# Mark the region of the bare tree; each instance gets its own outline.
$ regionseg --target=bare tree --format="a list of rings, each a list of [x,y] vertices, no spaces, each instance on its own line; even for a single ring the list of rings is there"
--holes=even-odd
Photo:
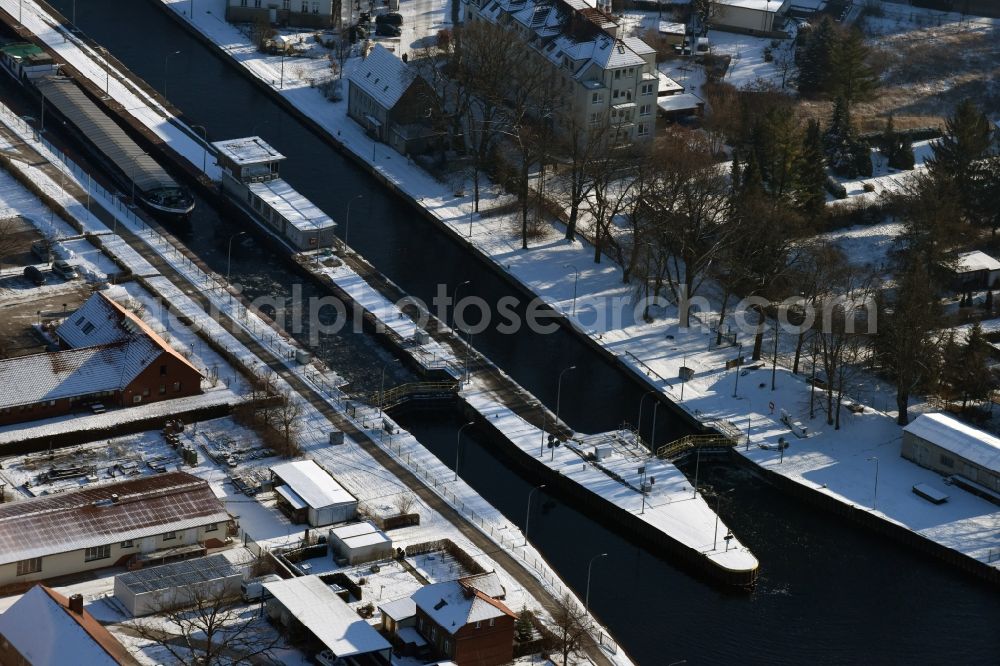
[[[188,586],[170,594],[163,594],[153,605],[154,615],[129,621],[124,625],[134,634],[166,650],[178,663],[211,666],[224,663],[234,665],[255,663],[280,640],[279,635],[269,627],[265,619],[258,617],[257,609],[247,607],[238,596],[227,593],[222,586]]]
[[[9,217],[5,218],[0,218],[0,272],[2,272],[3,264],[4,259],[16,249],[19,243],[18,235],[22,230],[22,226],[19,217]]]
[[[410,513],[415,504],[416,500],[415,496],[411,492],[405,491],[397,494],[393,500],[395,508],[396,508],[400,515]]]
[[[301,427],[300,419],[304,413],[304,409],[302,401],[290,392],[284,392],[279,395],[275,405],[268,410],[268,423],[281,435],[277,452],[282,455],[290,457],[300,452],[297,440],[297,435]]]
[[[681,311],[679,326],[689,326],[690,310],[686,305],[696,293],[723,250],[734,240],[735,228],[728,213],[730,187],[726,174],[713,159],[708,138],[686,130],[675,130],[668,133],[665,143],[656,152],[657,190],[647,195],[644,202],[660,230],[652,239],[661,246],[657,249],[666,255],[664,275],[666,283]]]
[[[588,621],[586,614],[579,608],[571,597],[567,594],[559,602],[552,614],[553,631],[556,641],[556,647],[562,656],[562,666],[568,666],[570,657],[580,652],[587,637]]]

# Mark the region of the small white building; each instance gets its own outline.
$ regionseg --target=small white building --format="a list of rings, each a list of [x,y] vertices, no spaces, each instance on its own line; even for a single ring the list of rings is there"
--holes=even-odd
[[[792,0],[713,0],[711,5],[709,23],[714,28],[722,30],[730,29],[738,32],[757,33],[767,33],[781,29],[784,15]]]
[[[955,276],[956,287],[962,289],[970,289],[993,288],[1000,277],[1000,261],[993,257],[981,251],[972,251],[958,255],[953,271]]]
[[[386,665],[390,663],[392,648],[389,642],[379,634],[377,630],[363,619],[327,585],[318,576],[305,576],[285,580],[265,583],[268,618],[294,633],[306,630],[333,655],[331,661],[342,660],[346,664]]]
[[[904,428],[901,451],[903,457],[931,470],[947,475],[958,475],[995,493],[1000,493],[1000,438],[975,428],[945,414],[936,413],[921,415]]]
[[[116,576],[114,584],[114,596],[135,618],[193,604],[200,599],[205,600],[235,596],[239,593],[243,575],[222,553],[209,556],[185,560],[133,571]]]
[[[369,521],[365,521],[332,528],[329,533],[329,541],[333,554],[334,559],[344,560],[351,565],[387,559],[393,557],[393,547],[391,538]]]
[[[346,490],[328,473],[312,460],[299,460],[275,465],[270,468],[279,504],[295,521],[307,523],[311,526],[316,527],[345,522],[356,518],[358,500]]]

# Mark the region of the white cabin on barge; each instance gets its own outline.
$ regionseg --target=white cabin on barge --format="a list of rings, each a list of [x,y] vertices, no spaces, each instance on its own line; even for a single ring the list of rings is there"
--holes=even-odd
[[[283,180],[278,173],[278,163],[286,158],[259,137],[253,136],[212,143],[218,150],[218,159],[222,172],[222,192],[266,229],[279,237],[296,250],[307,250],[330,246],[334,243],[336,223],[327,215]]]

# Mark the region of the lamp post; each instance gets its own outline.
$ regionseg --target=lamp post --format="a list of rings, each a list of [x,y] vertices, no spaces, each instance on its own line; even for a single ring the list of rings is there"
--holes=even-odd
[[[196,130],[200,129],[202,132],[205,145],[203,145],[203,173],[207,173],[207,146],[208,142],[207,137],[207,130],[204,126],[200,125],[191,125],[192,130]]]
[[[230,280],[231,264],[231,257],[232,243],[235,238],[246,234],[245,230],[234,234],[230,236],[228,243],[227,258],[227,262],[226,281],[228,284]]]
[[[475,424],[476,423],[470,421],[459,428],[457,432],[456,441],[456,453],[454,475],[454,480],[457,481],[458,477],[459,460],[461,449],[461,434],[464,429]]]
[[[394,362],[398,362],[398,359],[393,359],[383,364],[381,374],[379,397],[379,418],[381,418],[383,413],[384,391],[384,385],[385,375],[386,369],[389,363]]]
[[[641,428],[643,409],[643,405],[644,401],[648,396],[656,393],[656,391],[649,391],[643,395],[640,400],[638,418],[637,431],[639,434],[640,439],[641,437]]]
[[[352,198],[348,205],[345,220],[345,228],[343,240],[345,247],[347,244],[349,229],[350,213],[352,204],[357,200],[363,198],[364,194],[358,194]]]
[[[556,417],[557,426],[558,424],[561,404],[561,384],[565,373],[576,369],[577,366],[573,365],[568,367],[564,369],[560,372],[557,384],[557,394]]]
[[[602,557],[606,557],[609,553],[601,553],[591,558],[588,567],[587,581],[586,585],[585,600],[585,611],[589,616],[589,600],[592,566],[595,560]]]
[[[471,281],[466,279],[465,281],[456,286],[454,292],[454,299],[452,317],[452,327],[457,328],[458,295],[461,287],[469,285]]]
[[[734,386],[733,397],[736,398],[737,396],[738,384],[742,362],[742,343],[740,343],[738,349],[738,355],[736,361],[735,368],[736,374]]]
[[[170,57],[182,53],[178,50],[171,53],[166,54],[164,61],[164,78],[163,95],[166,100],[167,94],[168,67],[168,62]]]
[[[579,275],[579,270],[572,264],[565,264],[563,268],[571,268],[574,272],[573,300],[572,301],[572,314],[571,316],[575,317],[575,309],[577,297],[577,287]]]
[[[546,483],[533,488],[528,494],[526,516],[524,532],[525,540],[525,548],[528,543],[528,531],[530,523],[530,513],[532,497],[535,491],[546,487]]]
[[[650,441],[651,454],[654,455],[656,454],[656,427],[658,408],[661,403],[658,399],[654,406],[652,427]]]
[[[730,493],[734,489],[730,489],[724,492],[719,492],[716,493],[715,525],[713,535],[713,552],[717,547],[717,541],[719,517],[719,512],[721,508],[721,502],[724,494]],[[727,548],[728,546],[728,540],[727,542]]]
[[[875,473],[874,492],[872,510],[876,510],[877,506],[878,476],[879,478],[879,460],[877,456],[873,456],[866,459],[869,461],[875,461]]]

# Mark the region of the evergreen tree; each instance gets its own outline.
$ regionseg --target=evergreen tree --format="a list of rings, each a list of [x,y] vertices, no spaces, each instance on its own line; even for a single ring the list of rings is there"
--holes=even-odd
[[[860,175],[871,176],[872,172],[870,153],[866,144],[858,139],[853,129],[849,107],[846,98],[838,97],[835,102],[832,113],[830,125],[823,136],[823,143],[831,169],[838,175],[849,178],[856,178]]]
[[[958,180],[968,178],[971,166],[976,161],[986,157],[990,146],[990,124],[986,117],[971,100],[965,99],[960,103],[955,112],[946,122],[945,134],[933,147],[933,155],[927,162],[928,169],[937,177]]]
[[[912,170],[914,165],[914,155],[911,142],[907,136],[896,132],[894,125],[894,117],[890,113],[884,131],[879,143],[879,150],[887,160],[888,166],[895,169],[904,170]]]
[[[824,16],[818,26],[809,32],[801,48],[798,52],[798,63],[799,68],[798,87],[800,94],[807,97],[820,95],[828,89],[832,56],[838,38],[836,26],[829,16]]]
[[[814,219],[820,216],[824,212],[826,199],[825,186],[827,176],[825,155],[823,149],[821,132],[819,122],[812,119],[807,125],[802,148],[796,170],[797,174],[795,197],[798,208],[807,218]]]
[[[860,31],[855,28],[840,34],[833,43],[830,53],[828,82],[825,87],[828,94],[842,98],[850,105],[870,98],[878,83],[878,79],[873,70],[868,64],[870,52]]]
[[[993,373],[988,364],[990,356],[990,347],[984,336],[980,322],[976,322],[970,330],[963,350],[960,380],[960,392],[963,408],[967,406],[968,401],[986,401],[996,385]]]
[[[524,606],[516,621],[515,630],[516,639],[520,642],[526,642],[531,640],[534,634],[534,631],[531,620],[531,611]]]

